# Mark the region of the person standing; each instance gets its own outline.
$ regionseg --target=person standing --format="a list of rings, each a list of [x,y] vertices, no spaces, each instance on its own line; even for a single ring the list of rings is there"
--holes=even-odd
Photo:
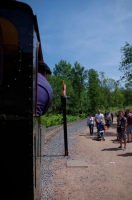
[[[111,113],[111,114],[112,124],[113,122],[113,113]]]
[[[102,123],[100,122],[104,123],[104,116],[101,112],[101,109],[100,111],[99,109],[97,114],[95,114],[95,118],[96,126],[98,126],[98,124]]]
[[[99,108],[98,113],[95,114],[95,119],[97,130],[97,137],[98,135],[98,125],[102,123],[104,124],[104,114],[102,114],[100,109]]]
[[[127,141],[128,143],[132,142],[132,112],[131,114],[129,109],[126,110],[127,116],[126,114],[127,122],[127,130],[126,128],[127,132]],[[130,138],[130,136],[131,136],[131,137]]]
[[[107,129],[109,129],[110,125],[112,122],[111,114],[109,112],[105,115],[107,116],[105,117]]]
[[[93,135],[94,123],[94,117],[92,117],[92,114],[90,114],[87,120],[87,124],[89,127],[91,137]]]
[[[126,133],[127,121],[126,117],[123,116],[123,112],[121,111],[119,111],[119,117],[117,119],[117,130],[120,143],[120,146],[117,148],[122,149],[122,140],[124,140],[124,150],[123,148],[124,152],[126,150],[126,146],[127,134]]]

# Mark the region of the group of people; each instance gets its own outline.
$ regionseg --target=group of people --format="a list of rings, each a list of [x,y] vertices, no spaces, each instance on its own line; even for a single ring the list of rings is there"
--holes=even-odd
[[[99,136],[100,131],[104,132],[105,130],[104,117],[104,113],[103,115],[99,109],[98,112],[93,118],[92,114],[91,113],[87,120],[87,125],[89,126],[90,134],[91,135],[93,135],[93,132],[95,124],[96,124],[97,130],[97,135]],[[104,133],[103,136],[104,138]]]
[[[120,111],[118,112],[117,119],[117,133],[120,144],[121,145],[117,148],[121,149],[126,150],[126,145],[127,141],[128,143],[132,142],[132,112],[128,109],[127,108],[126,112]],[[102,114],[100,110],[98,110],[98,113],[93,117],[91,113],[87,120],[87,125],[89,126],[90,134],[91,135],[93,135],[94,126],[96,125],[97,131],[97,138],[99,135],[100,131],[106,132],[105,131],[105,125],[109,129],[111,123],[113,123],[113,113],[107,112],[104,113],[106,114]],[[124,149],[122,146],[124,140]],[[103,136],[104,138],[104,135]]]

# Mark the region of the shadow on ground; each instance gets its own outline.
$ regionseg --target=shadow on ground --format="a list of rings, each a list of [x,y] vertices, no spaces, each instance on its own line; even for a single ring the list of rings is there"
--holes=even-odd
[[[117,137],[117,133],[109,132],[106,131],[104,135],[105,135],[105,137],[109,136],[113,136]]]
[[[123,149],[113,148],[106,148],[108,149],[103,149],[100,151],[119,151]]]
[[[119,156],[124,156],[122,157],[132,156],[132,153],[127,153],[123,154],[116,155]]]

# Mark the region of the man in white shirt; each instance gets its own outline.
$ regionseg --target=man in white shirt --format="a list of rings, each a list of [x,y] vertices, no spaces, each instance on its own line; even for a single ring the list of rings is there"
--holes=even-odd
[[[98,112],[99,113],[95,114],[95,119],[96,125],[101,124],[99,123],[104,123],[104,116],[101,112],[101,110],[98,110]]]
[[[97,134],[99,137],[99,126],[102,125],[103,127],[104,123],[104,116],[101,112],[99,109],[97,114],[95,114],[95,119],[97,130]],[[104,137],[104,136],[103,135],[103,137]]]

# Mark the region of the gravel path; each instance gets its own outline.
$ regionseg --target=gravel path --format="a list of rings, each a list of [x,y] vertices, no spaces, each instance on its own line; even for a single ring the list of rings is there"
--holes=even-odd
[[[92,137],[89,136],[89,130],[86,125],[86,121],[84,121],[75,125],[68,127],[67,131],[68,133],[68,148],[69,152],[68,156],[64,157],[64,136],[62,131],[56,137],[51,140],[50,145],[44,146],[44,155],[42,160],[43,164],[42,173],[42,195],[41,200],[68,200],[66,199],[75,200],[132,200],[132,143],[127,143],[127,151],[118,150],[117,148],[119,145],[118,141],[116,141],[116,122],[112,125],[110,129],[106,131],[105,136],[105,141],[101,141],[92,140]],[[88,167],[67,167],[67,162],[72,160],[80,160],[85,161]],[[96,133],[96,127],[95,130]]]
[[[54,191],[50,189],[51,184],[54,184],[54,179],[53,179],[56,168],[53,166],[52,166],[53,164],[58,162],[58,159],[63,160],[70,159],[70,156],[66,157],[63,155],[65,155],[64,140],[64,131],[61,131],[61,132],[51,139],[50,144],[48,142],[48,144],[44,146],[44,151],[43,155],[44,155],[42,162],[43,162],[42,169],[42,196],[41,200],[50,200],[54,199]],[[86,122],[84,121],[81,122],[73,125],[74,126],[67,127],[68,146],[68,151],[71,152],[75,145],[77,140],[75,136],[82,130],[84,130],[85,127],[86,129]],[[58,167],[61,168],[61,167],[62,166]]]

